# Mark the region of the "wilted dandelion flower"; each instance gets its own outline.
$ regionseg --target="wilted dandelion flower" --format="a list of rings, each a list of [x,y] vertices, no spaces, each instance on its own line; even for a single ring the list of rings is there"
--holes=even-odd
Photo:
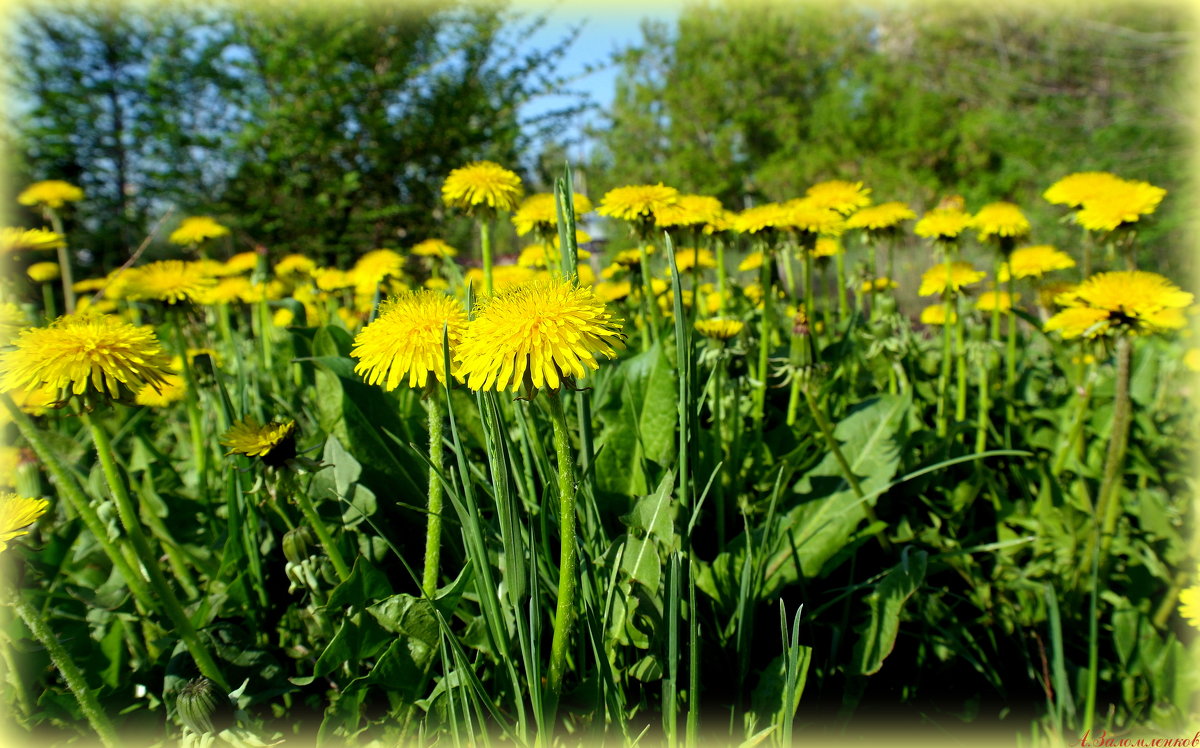
[[[34,281],[40,283],[50,282],[58,279],[61,273],[59,265],[55,262],[39,262],[31,265],[26,269],[26,273],[29,278]]]
[[[950,264],[949,273],[945,263],[940,263],[932,267],[923,274],[921,283],[917,295],[924,296],[943,294],[949,285],[955,293],[962,288],[977,283],[986,276],[986,272],[976,270],[970,263],[958,261]]]
[[[172,243],[180,245],[196,245],[208,240],[230,234],[228,228],[219,223],[211,217],[206,216],[184,218],[179,227],[169,235],[168,240]]]
[[[903,221],[915,219],[916,215],[907,205],[901,202],[887,202],[879,205],[864,207],[850,215],[846,220],[845,227],[849,229],[863,229],[871,233],[880,233],[897,228]]]
[[[359,360],[354,370],[370,384],[383,386],[388,392],[394,389],[407,377],[409,387],[424,388],[431,372],[440,383],[445,383],[444,367],[443,324],[447,329],[452,356],[467,326],[467,316],[463,305],[456,299],[436,291],[420,290],[403,293],[383,303],[377,318],[356,335],[351,356]],[[457,373],[452,360],[451,374]]]
[[[11,227],[0,229],[0,254],[16,251],[37,250],[51,250],[60,248],[65,246],[65,239],[61,234],[45,229],[27,229]]]
[[[1101,194],[1085,201],[1082,208],[1073,216],[1076,223],[1091,231],[1106,232],[1112,231],[1121,226],[1137,222],[1144,215],[1152,214],[1166,194],[1165,190],[1145,182],[1121,181],[1107,189]]]
[[[691,194],[683,194],[672,204],[664,206],[655,212],[656,225],[661,228],[700,226],[709,225],[722,220],[724,210],[719,200],[710,196]]]
[[[27,206],[41,206],[53,209],[61,208],[67,202],[76,202],[85,198],[82,189],[63,180],[47,180],[34,183],[21,192],[17,198],[19,204]]]
[[[251,457],[259,457],[268,467],[278,467],[296,455],[295,434],[296,424],[294,420],[274,421],[261,425],[252,417],[248,417],[234,423],[231,428],[220,437],[219,444],[230,448],[226,455],[242,454]]]
[[[1028,234],[1031,228],[1030,223],[1017,205],[1007,202],[994,202],[984,206],[971,218],[971,223],[978,233],[978,239],[982,242],[990,238],[1009,239],[1019,238]]]
[[[694,323],[695,329],[702,335],[707,338],[724,341],[733,338],[744,329],[745,325],[744,321],[729,319],[710,319],[706,320],[699,320]]]
[[[8,542],[20,536],[28,535],[28,527],[47,512],[49,504],[47,499],[35,499],[22,497],[13,493],[0,494],[0,552],[7,550]]]
[[[920,314],[920,322],[927,325],[937,325],[941,326],[946,324],[946,305],[942,303],[938,303],[927,306],[923,308]],[[952,309],[950,317],[952,321],[957,321],[957,315]]]
[[[1043,193],[1043,198],[1053,204],[1065,205],[1069,207],[1078,207],[1090,200],[1104,194],[1123,180],[1110,173],[1104,172],[1082,172],[1068,175],[1056,182]]]
[[[615,358],[615,349],[624,347],[619,319],[615,321],[589,287],[561,280],[547,279],[523,284],[483,300],[458,347],[456,357],[471,389],[534,393],[537,388],[557,390],[565,377],[584,378],[587,369],[599,369],[595,354]]]
[[[947,241],[955,239],[966,229],[971,225],[972,217],[961,210],[936,208],[925,213],[914,227],[914,233],[919,236],[940,241]]]
[[[523,192],[520,178],[517,174],[491,161],[479,161],[454,170],[447,176],[442,188],[443,202],[448,206],[470,211],[478,207],[494,210],[512,211],[516,208]]]
[[[168,361],[150,327],[138,327],[111,316],[76,314],[58,318],[47,327],[26,329],[19,334],[12,350],[0,352],[0,391],[47,386],[58,392],[58,399],[65,400],[71,395],[96,395],[120,398],[147,385],[160,387],[166,380]]]
[[[557,206],[554,193],[538,193],[525,198],[511,218],[518,235],[523,236],[536,230],[546,232],[554,229],[557,225]],[[573,205],[576,216],[590,212],[592,208],[590,200],[580,193],[573,193]]]
[[[1020,298],[1020,294],[1015,294],[1011,296],[1006,292],[987,291],[980,294],[975,304],[976,309],[983,311],[995,311],[1007,312],[1011,310],[1013,305],[1014,300],[1019,302]]]
[[[1056,270],[1068,269],[1077,265],[1072,257],[1050,245],[1038,245],[1018,249],[1012,252],[1005,263],[1001,266],[998,277],[999,282],[1007,282],[1011,272],[1012,278],[1039,277]]]
[[[806,201],[817,207],[832,209],[842,215],[848,215],[860,208],[870,205],[870,197],[871,189],[864,187],[862,182],[852,182],[841,180],[832,180],[813,185],[806,190]]]
[[[1094,337],[1115,328],[1124,328],[1134,333],[1181,328],[1186,324],[1181,310],[1194,302],[1193,294],[1183,291],[1161,275],[1143,271],[1116,271],[1097,274],[1085,280],[1073,291],[1059,296],[1056,301],[1067,307],[1046,321],[1044,329],[1048,331],[1059,330],[1064,338],[1081,337]]]
[[[198,300],[205,292],[216,284],[215,278],[205,272],[204,266],[199,263],[176,260],[166,260],[152,263],[126,271],[128,275],[122,293],[124,297],[136,300],[157,300],[171,305],[184,301]]]
[[[431,238],[422,241],[415,245],[411,250],[412,254],[419,256],[452,258],[459,254],[457,250],[442,239]]]

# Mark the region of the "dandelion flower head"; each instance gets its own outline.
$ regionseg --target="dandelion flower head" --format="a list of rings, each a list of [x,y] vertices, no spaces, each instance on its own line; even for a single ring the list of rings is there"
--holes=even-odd
[[[1099,197],[1123,181],[1111,173],[1103,172],[1081,172],[1068,175],[1051,185],[1043,194],[1043,198],[1053,204],[1065,205],[1069,207],[1078,207],[1090,200]]]
[[[19,204],[27,206],[41,206],[53,209],[62,208],[66,202],[76,202],[85,198],[82,189],[65,181],[59,180],[47,180],[34,183],[21,192],[17,198]]]
[[[457,351],[462,373],[471,389],[522,392],[545,388],[556,391],[565,377],[584,378],[587,369],[598,370],[597,353],[615,359],[615,348],[624,348],[620,321],[613,318],[589,287],[555,279],[540,279],[503,291],[483,300]]]
[[[819,237],[815,245],[813,251],[813,256],[816,258],[831,257],[835,256],[843,251],[841,244],[835,239],[830,237]]]
[[[807,197],[789,201],[783,204],[784,217],[783,222],[784,227],[791,230],[812,235],[838,236],[844,231],[844,220],[841,214],[832,208],[826,207]]]
[[[316,269],[316,264],[313,259],[301,254],[289,254],[274,265],[274,272],[277,277],[285,277],[293,275],[311,275]]]
[[[981,311],[994,311],[1007,312],[1011,310],[1013,305],[1014,300],[1019,302],[1020,298],[1020,294],[1015,294],[1011,296],[1006,292],[988,291],[980,294],[975,304],[976,308]]]
[[[536,230],[547,231],[557,226],[557,206],[554,193],[538,193],[525,198],[511,218],[518,235],[523,236]],[[573,205],[576,216],[592,211],[591,201],[582,194],[573,193]]]
[[[660,228],[699,226],[708,225],[721,220],[724,212],[722,205],[718,199],[710,196],[691,194],[684,194],[679,196],[675,203],[664,207],[655,213],[656,223]]]
[[[915,219],[916,215],[907,205],[901,202],[888,202],[873,206],[864,207],[850,215],[847,219],[845,225],[847,229],[863,229],[869,232],[883,232],[898,227],[903,221]]]
[[[1115,328],[1124,328],[1135,333],[1182,328],[1186,324],[1182,310],[1193,302],[1195,296],[1180,289],[1163,276],[1145,271],[1118,271],[1097,274],[1085,280],[1073,291],[1059,296],[1055,301],[1067,307],[1046,321],[1044,329],[1048,331],[1059,330],[1064,338],[1082,337],[1094,337]]]
[[[16,251],[37,250],[51,250],[66,246],[64,237],[60,234],[44,229],[27,229],[11,227],[0,229],[0,254]]]
[[[925,213],[914,227],[914,233],[919,236],[940,241],[947,241],[956,239],[962,232],[970,226],[972,221],[971,216],[959,209],[936,208]]]
[[[421,241],[412,248],[412,254],[419,256],[434,257],[452,258],[459,254],[457,250],[442,239],[432,238]]]
[[[295,456],[295,436],[296,424],[294,420],[273,421],[266,424],[259,424],[255,418],[248,417],[234,423],[219,439],[220,444],[229,448],[227,455],[241,454],[251,457],[260,457],[267,466],[277,467]]]
[[[397,295],[383,304],[377,317],[356,335],[351,356],[359,360],[354,370],[370,384],[383,386],[385,390],[392,391],[407,378],[407,386],[415,388],[425,388],[431,372],[440,383],[445,384],[444,366],[443,326],[446,327],[452,356],[467,326],[467,316],[464,306],[456,299],[436,291],[422,289]],[[458,373],[452,360],[452,375]]]
[[[740,233],[749,234],[758,234],[773,229],[782,229],[788,226],[788,212],[782,204],[776,203],[767,203],[742,210],[733,218],[733,228]]]
[[[920,322],[927,325],[936,325],[941,326],[946,324],[946,305],[943,303],[937,303],[926,306],[920,313]],[[950,315],[951,320],[955,320],[958,317],[952,309]]]
[[[634,185],[615,188],[606,193],[596,211],[601,215],[638,224],[648,224],[654,221],[657,214],[676,205],[680,197],[678,190],[660,183],[655,185]]]
[[[689,272],[694,268],[701,269],[717,267],[716,258],[711,251],[706,249],[686,248],[680,248],[675,255],[677,268],[680,273]]]
[[[1152,214],[1166,195],[1166,190],[1144,182],[1133,182],[1121,180],[1098,196],[1085,201],[1082,208],[1073,216],[1076,223],[1091,231],[1108,232],[1115,230],[1121,226],[1138,222],[1142,216]]]
[[[1027,235],[1031,228],[1029,221],[1017,205],[1007,202],[995,202],[983,206],[971,219],[973,227],[977,230],[979,240],[984,241],[990,238],[1012,239]]]
[[[494,211],[499,210],[511,211],[516,208],[523,192],[521,180],[517,174],[491,161],[478,161],[454,170],[447,176],[442,188],[443,202],[448,206],[469,211],[479,207]]]
[[[28,527],[45,514],[49,505],[48,500],[22,497],[13,493],[0,494],[0,552],[7,550],[9,541],[21,536],[28,534]]]
[[[976,270],[970,263],[959,261],[951,263],[948,271],[945,263],[940,263],[932,267],[923,274],[921,284],[918,291],[919,296],[928,296],[944,293],[948,286],[956,292],[962,288],[979,282],[986,276],[986,272]]]
[[[46,386],[58,392],[58,398],[63,401],[71,395],[96,395],[120,398],[147,385],[160,386],[165,382],[169,362],[151,328],[135,326],[110,315],[76,314],[60,317],[48,326],[23,330],[14,342],[14,348],[0,353],[0,391]]]
[[[764,260],[764,254],[761,250],[757,250],[750,253],[738,264],[737,269],[740,272],[755,270],[761,268]]]
[[[1008,256],[1008,261],[1001,266],[998,276],[999,282],[1008,282],[1011,273],[1012,278],[1041,277],[1049,272],[1070,268],[1077,265],[1072,257],[1050,245],[1036,245],[1015,250]]]
[[[1179,605],[1178,610],[1180,615],[1192,628],[1200,629],[1200,584],[1193,584],[1193,585],[1180,591],[1179,596]]]
[[[699,320],[694,323],[695,329],[703,336],[711,339],[724,341],[733,338],[744,329],[745,323],[739,320],[715,318],[706,320]]]
[[[208,290],[216,284],[215,279],[207,273],[201,263],[176,260],[166,260],[155,262],[126,271],[128,276],[122,289],[122,295],[127,298],[137,300],[155,300],[170,304],[175,304],[185,301],[197,300]]]
[[[870,197],[871,189],[864,187],[862,182],[852,182],[841,180],[832,180],[815,184],[806,190],[806,200],[816,207],[831,209],[844,216],[851,214],[856,210],[870,205]]]
[[[180,245],[197,245],[207,240],[228,235],[230,230],[208,215],[184,218],[179,227],[169,235],[168,240],[172,243]]]

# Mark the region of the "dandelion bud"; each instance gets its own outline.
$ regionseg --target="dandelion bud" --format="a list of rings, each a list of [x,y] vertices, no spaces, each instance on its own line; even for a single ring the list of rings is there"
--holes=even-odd
[[[299,564],[314,555],[313,551],[316,541],[310,528],[306,526],[300,526],[285,533],[282,543],[284,555],[289,563]]]
[[[223,729],[231,719],[231,708],[227,697],[209,678],[201,677],[189,681],[181,690],[177,700],[177,712],[184,725],[194,732],[201,735],[217,732],[216,724]]]

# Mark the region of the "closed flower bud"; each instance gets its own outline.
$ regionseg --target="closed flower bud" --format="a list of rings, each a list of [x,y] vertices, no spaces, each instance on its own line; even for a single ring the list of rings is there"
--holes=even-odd
[[[311,529],[306,526],[300,526],[285,533],[282,544],[285,557],[290,563],[299,564],[314,554],[313,549],[316,542]]]
[[[232,724],[231,706],[227,697],[209,678],[201,677],[189,681],[181,690],[177,700],[177,713],[187,728],[200,735],[217,732]]]

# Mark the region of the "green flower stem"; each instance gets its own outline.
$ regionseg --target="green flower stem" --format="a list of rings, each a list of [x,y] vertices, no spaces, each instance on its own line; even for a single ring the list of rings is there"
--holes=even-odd
[[[1092,274],[1092,254],[1093,244],[1091,234],[1085,227],[1082,231],[1083,237],[1081,242],[1082,250],[1082,261],[1081,265],[1082,279],[1086,279]]]
[[[954,309],[952,301],[952,290],[948,282],[944,293],[944,312],[942,357],[939,380],[939,391],[938,395],[936,432],[937,436],[945,436],[948,432],[949,386],[951,375],[952,349],[952,336],[953,332],[950,322]],[[950,263],[948,258],[947,263],[947,277],[949,277]]]
[[[965,352],[964,327],[959,310],[962,301],[956,294],[954,306],[955,311],[953,323],[955,339],[955,360],[957,373],[955,419],[960,422],[966,420],[966,405],[968,385],[967,370],[967,364]]]
[[[443,506],[442,485],[439,475],[443,466],[443,415],[440,400],[440,392],[431,392],[428,401],[429,457],[431,465],[429,477],[428,493],[426,538],[422,590],[427,597],[433,598],[437,591],[440,551],[441,529],[441,514]]]
[[[71,313],[75,311],[76,305],[76,298],[73,286],[73,278],[68,247],[65,244],[66,235],[60,217],[55,209],[47,207],[45,211],[51,223],[53,231],[64,238],[64,246],[58,247],[57,256],[60,269],[61,281],[63,289],[66,312]]]
[[[813,246],[809,243],[804,243],[803,251],[805,270],[805,290],[804,303],[806,319],[815,349],[820,350],[819,340],[820,342],[815,314]]]
[[[786,246],[779,255],[783,265],[784,277],[788,293],[790,298],[795,298],[798,292],[798,288],[795,277],[794,258],[790,247]]]
[[[715,243],[717,270],[718,315],[723,315],[725,310],[726,300],[727,276],[727,270],[725,256],[725,241],[714,237],[711,242]]]
[[[805,385],[802,389],[807,404],[822,433],[827,445],[834,456],[841,470],[842,474],[861,503],[865,514],[871,523],[876,523],[878,519],[872,506],[865,499],[865,495],[849,464],[841,451],[832,427],[822,409],[813,396],[809,387]],[[890,552],[892,546],[882,532],[876,535],[883,551]]]
[[[20,596],[19,592],[12,596],[12,603],[17,613],[33,635],[46,649],[52,661],[78,702],[82,712],[104,746],[111,748],[116,748],[122,744],[119,740],[115,729],[98,702],[94,693],[89,687],[87,681],[79,667],[43,620],[37,610]]]
[[[1009,296],[1011,307],[1007,315],[1006,380],[1005,381],[1009,394],[1008,400],[1011,401],[1011,392],[1016,384],[1016,361],[1017,357],[1016,340],[1016,325],[1014,280],[1010,274],[1007,283],[1007,292]]]
[[[577,584],[575,522],[575,481],[573,459],[570,447],[566,421],[560,394],[552,393],[548,397],[554,432],[554,441],[558,466],[558,481],[560,504],[560,559],[557,606],[554,622],[548,678],[548,687],[556,699],[561,692],[571,629],[575,615]]]
[[[977,426],[975,446],[976,454],[982,454],[986,449],[987,433],[989,429],[989,410],[990,406],[989,379],[989,367],[986,355],[978,364],[978,403]]]
[[[137,513],[115,460],[111,443],[107,432],[90,414],[84,413],[84,418],[89,427],[103,472],[117,507],[119,517],[129,539],[149,579],[151,587],[161,603],[165,613],[174,625],[203,675],[216,683],[225,691],[230,690],[226,681],[162,572],[142,529]]]
[[[1117,374],[1113,421],[1111,426],[1109,447],[1106,456],[1097,502],[1097,519],[1102,522],[1100,529],[1100,566],[1104,565],[1120,511],[1119,490],[1123,475],[1122,471],[1132,416],[1132,406],[1129,389],[1132,344],[1129,335],[1121,334],[1117,341]]]
[[[1077,388],[1083,392],[1077,391],[1073,409],[1070,418],[1066,438],[1061,442],[1051,467],[1051,475],[1056,478],[1063,470],[1070,453],[1078,442],[1083,430],[1093,389],[1093,378],[1091,374],[1091,365],[1081,364],[1085,368],[1080,383]]]
[[[835,254],[835,260],[838,289],[837,287],[837,317],[839,324],[844,322],[847,310],[849,306],[846,284],[845,267],[844,257],[846,252],[843,249]],[[874,264],[872,259],[872,269]]]
[[[758,382],[754,392],[752,416],[756,429],[761,428],[765,413],[765,396],[769,375],[768,369],[770,342],[773,323],[774,292],[772,284],[774,273],[774,253],[767,247],[763,247],[763,261],[760,271],[760,279],[763,295],[763,308],[760,320],[759,352],[757,374]]]
[[[199,405],[199,388],[189,359],[188,348],[182,322],[182,312],[177,308],[172,307],[169,311],[175,334],[176,354],[181,358],[181,370],[185,385],[185,409],[188,420],[192,450],[195,462],[197,477],[197,492],[199,500],[207,502],[207,488],[209,444],[204,432]]]
[[[48,446],[28,416],[16,406],[8,395],[3,395],[3,401],[22,436],[34,451],[53,479],[59,495],[66,499],[91,533],[125,581],[135,599],[145,612],[156,611],[159,607],[155,598],[150,592],[141,574],[135,570],[135,561],[131,555],[127,557],[109,537],[108,531],[89,498],[83,492],[75,478],[55,453]]]
[[[712,380],[712,397],[711,404],[714,422],[715,448],[715,459],[719,461],[724,459],[724,450],[725,440],[722,414],[723,380],[726,362],[723,356],[716,360]],[[726,525],[725,520],[726,509],[725,504],[724,475],[720,475],[715,482],[716,524],[719,547],[723,548],[725,544]],[[720,346],[725,347],[723,341]]]
[[[999,291],[999,284],[998,280],[1003,261],[1000,256],[997,256],[994,266],[994,271],[997,282],[994,286],[994,292],[997,297],[990,316],[990,339],[993,341],[999,341],[1000,337],[1000,315],[998,299]]]
[[[323,546],[327,555],[335,569],[340,581],[344,581],[350,577],[350,570],[345,561],[328,528],[316,510],[306,491],[290,485],[289,480],[288,491],[295,500],[305,518]]]
[[[58,316],[57,314],[53,286],[49,283],[41,283],[43,299],[44,312],[46,320],[53,320]]]
[[[647,251],[647,237],[638,236],[642,284],[643,285],[644,311],[645,323],[651,328],[651,337],[655,343],[659,338],[659,328],[661,324],[661,318],[652,285],[651,268]],[[645,309],[649,309],[649,314],[645,315]]]
[[[479,222],[480,240],[484,279],[484,294],[489,297],[493,292],[493,254],[491,238],[491,222],[489,217],[480,217]]]

